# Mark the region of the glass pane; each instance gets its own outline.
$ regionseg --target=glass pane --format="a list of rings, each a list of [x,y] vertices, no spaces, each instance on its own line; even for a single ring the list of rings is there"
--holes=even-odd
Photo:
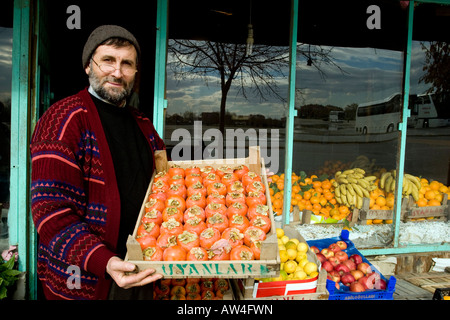
[[[13,31],[12,26],[12,20],[13,14],[11,1],[10,5],[3,5],[1,10],[9,13],[7,14],[0,14],[2,21],[0,21],[0,219],[0,253],[9,247],[8,230],[7,218],[9,209],[10,195],[9,189],[10,185],[10,139],[11,117],[11,100],[12,42]]]
[[[418,206],[440,206],[450,183],[449,169],[450,161],[450,86],[449,82],[450,76],[450,37],[448,33],[450,26],[450,5],[418,3],[414,11],[414,30],[413,34],[411,76],[410,87],[414,100],[410,102],[411,116],[408,120],[405,172],[423,179],[419,192],[414,199]]]
[[[401,8],[398,2],[375,1],[341,2],[329,1],[325,7],[320,2],[300,1],[297,53],[296,107],[299,113],[295,120],[293,171],[300,178],[293,193],[300,195],[291,203],[299,206],[300,210],[312,212],[317,222],[343,221],[354,207],[362,208],[363,198],[367,198],[370,209],[393,210],[394,193],[376,189],[375,180],[368,184],[356,182],[361,177],[357,175],[350,178],[357,180],[348,181],[343,177],[337,179],[338,173],[348,169],[360,168],[359,172],[363,177],[372,176],[379,177],[385,171],[395,169],[399,144],[398,124],[401,120],[404,58],[403,49],[406,42],[407,11]],[[345,185],[341,194],[333,184],[333,180],[338,186]],[[310,12],[321,12],[311,16]],[[376,203],[378,195],[383,196]]]
[[[169,32],[167,72],[167,106],[165,120],[165,133],[166,145],[172,148],[172,160],[180,160],[247,157],[249,145],[259,145],[266,164],[272,170],[278,170],[284,150],[280,148],[279,137],[284,131],[288,92],[287,81],[289,61],[288,57],[289,39],[289,1],[277,7],[265,5],[269,1],[171,1],[169,9]],[[277,23],[272,19],[275,14],[284,19],[283,23]],[[253,33],[254,43],[250,45],[248,41]]]

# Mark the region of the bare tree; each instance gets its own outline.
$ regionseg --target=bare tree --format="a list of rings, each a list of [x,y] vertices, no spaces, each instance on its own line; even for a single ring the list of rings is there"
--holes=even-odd
[[[246,54],[246,44],[204,41],[171,39],[169,42],[168,51],[171,56],[168,66],[174,73],[176,79],[202,78],[207,82],[209,76],[220,76],[221,95],[220,108],[220,131],[224,133],[227,96],[234,80],[239,82],[239,91],[247,100],[250,93],[258,96],[261,101],[267,101],[269,97],[274,97],[285,103],[287,94],[280,93],[277,81],[280,77],[286,77],[289,69],[289,47],[262,45],[254,45],[251,54]],[[332,49],[324,49],[320,46],[314,46],[313,51],[309,45],[308,50],[298,50],[298,54],[305,56],[309,65],[315,67],[324,79],[325,75],[321,68],[322,63],[335,66],[340,69],[334,61],[331,55]]]
[[[419,82],[423,82],[431,85],[428,91],[428,93],[434,92],[438,94],[443,93],[448,95],[450,91],[450,47],[449,43],[440,41],[432,41],[428,46],[421,44],[422,48],[425,52],[425,64],[423,67],[424,75],[420,78]]]

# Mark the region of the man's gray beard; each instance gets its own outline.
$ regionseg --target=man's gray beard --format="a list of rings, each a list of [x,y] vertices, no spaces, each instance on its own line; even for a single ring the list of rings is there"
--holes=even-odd
[[[101,81],[96,75],[91,68],[89,75],[89,81],[91,86],[98,95],[105,100],[115,105],[120,106],[131,94],[132,89],[134,85],[134,81],[130,82],[128,86],[126,84],[122,79],[118,79],[112,76],[107,76]],[[107,82],[113,82],[123,84],[125,88],[111,88],[107,91],[103,85]]]

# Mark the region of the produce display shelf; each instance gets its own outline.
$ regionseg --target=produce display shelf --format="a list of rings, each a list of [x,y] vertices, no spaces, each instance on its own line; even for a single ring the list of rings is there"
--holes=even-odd
[[[133,234],[128,236],[127,245],[127,252],[125,260],[134,263],[140,270],[151,268],[155,269],[156,272],[162,274],[166,278],[204,277],[208,278],[215,277],[228,278],[267,277],[278,276],[280,268],[280,260],[274,219],[267,180],[266,171],[264,163],[264,159],[260,157],[259,147],[249,147],[249,154],[248,158],[220,159],[201,160],[191,161],[168,161],[167,156],[165,151],[157,151],[155,154],[155,161],[156,169],[150,183],[137,220]],[[266,238],[261,245],[261,256],[259,260],[253,260],[249,261],[241,260],[219,260],[197,261],[144,261],[141,247],[136,238],[137,231],[142,217],[145,212],[145,205],[150,193],[154,178],[157,172],[168,171],[171,165],[177,165],[184,168],[194,165],[201,168],[207,166],[211,166],[216,169],[223,165],[237,166],[238,165],[246,165],[252,171],[260,174],[266,189],[267,204],[269,208],[269,217],[271,220],[271,229],[267,234]]]
[[[344,250],[349,256],[353,254],[359,254],[362,258],[362,260],[370,265],[372,270],[379,274],[380,278],[386,281],[386,290],[376,289],[369,289],[363,292],[353,292],[349,290],[349,288],[340,283],[340,287],[336,289],[336,283],[329,279],[327,279],[326,288],[329,293],[329,300],[393,300],[393,295],[395,291],[396,278],[392,276],[387,280],[355,247],[352,241],[349,240],[349,230],[342,230],[340,237],[335,237],[323,239],[312,240],[306,241],[310,247],[315,246],[320,249],[328,247],[331,244],[340,240],[345,241],[347,245],[347,249]]]

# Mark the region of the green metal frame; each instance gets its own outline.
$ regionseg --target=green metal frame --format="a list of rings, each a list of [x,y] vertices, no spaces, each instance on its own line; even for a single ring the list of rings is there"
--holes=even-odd
[[[30,229],[29,202],[29,176],[30,169],[29,153],[30,95],[31,80],[30,73],[30,60],[31,18],[31,7],[30,0],[15,0],[13,16],[13,40],[12,73],[11,112],[11,157],[10,180],[10,209],[8,214],[9,236],[10,245],[17,245],[19,254],[18,267],[20,271],[28,272],[27,283],[33,282],[35,274],[31,261],[33,257],[34,242],[29,242]]]
[[[168,0],[158,0],[157,5],[156,38],[155,67],[154,102],[154,108],[153,123],[156,130],[161,138],[164,138],[164,121],[165,113],[164,111],[167,106],[167,100],[165,99],[166,77],[166,65],[167,45],[168,35],[167,31],[168,11]]]

